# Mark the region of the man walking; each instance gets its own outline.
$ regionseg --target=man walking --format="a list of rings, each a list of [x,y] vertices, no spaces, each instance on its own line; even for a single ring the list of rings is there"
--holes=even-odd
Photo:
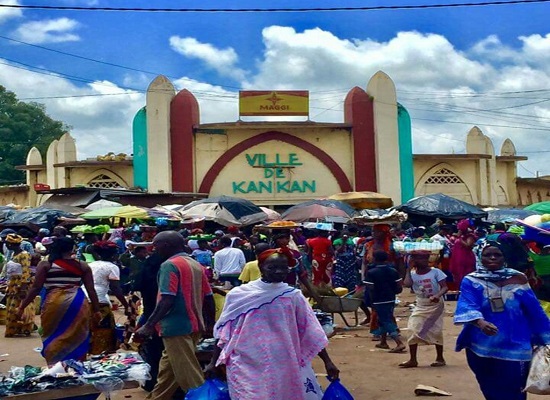
[[[203,374],[195,355],[195,347],[203,331],[211,331],[214,323],[215,307],[210,286],[202,266],[184,253],[185,242],[182,236],[176,231],[166,231],[160,233],[154,238],[153,243],[157,253],[166,260],[161,266],[158,277],[159,289],[159,300],[152,314],[142,328],[137,331],[137,336],[148,337],[152,335],[155,328],[159,329],[165,347],[160,363],[157,384],[147,398],[157,400],[170,400],[179,386],[185,391],[200,386],[204,381]]]
[[[233,287],[238,286],[242,283],[238,279],[245,265],[246,261],[243,251],[238,248],[232,247],[232,240],[230,236],[223,236],[220,240],[221,249],[214,254],[214,269],[218,275],[219,280],[222,282],[227,282]]]

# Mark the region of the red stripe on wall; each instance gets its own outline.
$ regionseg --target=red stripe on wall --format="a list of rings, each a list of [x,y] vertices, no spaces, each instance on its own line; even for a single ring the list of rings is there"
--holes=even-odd
[[[200,122],[198,102],[192,93],[185,89],[177,94],[172,100],[170,110],[171,148],[172,182],[172,191],[177,192],[194,192],[194,134],[193,130]]]
[[[206,174],[199,188],[199,193],[209,193],[216,178],[227,164],[234,158],[248,149],[259,144],[269,141],[276,140],[291,144],[308,152],[320,160],[331,172],[338,183],[342,192],[353,191],[352,186],[348,178],[343,170],[331,156],[311,143],[286,133],[275,131],[270,131],[255,136],[245,140],[234,146],[225,152],[211,167]]]
[[[352,125],[353,149],[354,159],[355,191],[377,191],[376,160],[375,130],[374,123],[374,101],[364,90],[358,87],[355,87],[347,94],[344,105],[344,118],[345,122]],[[394,160],[391,162],[398,162],[398,160]]]

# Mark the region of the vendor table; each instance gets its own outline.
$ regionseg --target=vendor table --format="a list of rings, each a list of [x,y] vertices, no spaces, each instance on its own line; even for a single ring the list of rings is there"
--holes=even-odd
[[[64,388],[47,390],[38,392],[21,394],[4,397],[5,400],[39,400],[72,399],[84,398],[94,399],[93,394],[98,396],[102,393],[91,384],[85,384],[83,385],[75,386]],[[139,387],[139,383],[135,381],[125,381],[124,389],[131,389]]]

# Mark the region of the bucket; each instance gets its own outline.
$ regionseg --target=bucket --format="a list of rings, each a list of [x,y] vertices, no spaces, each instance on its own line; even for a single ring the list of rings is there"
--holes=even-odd
[[[115,328],[115,335],[118,342],[123,343],[124,341],[124,335],[125,329],[124,325],[117,324]]]

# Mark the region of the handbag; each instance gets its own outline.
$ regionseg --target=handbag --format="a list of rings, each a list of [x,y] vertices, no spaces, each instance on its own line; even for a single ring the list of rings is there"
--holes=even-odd
[[[546,395],[550,394],[550,345],[537,347],[534,351],[528,376],[524,392],[532,393],[533,394]]]

